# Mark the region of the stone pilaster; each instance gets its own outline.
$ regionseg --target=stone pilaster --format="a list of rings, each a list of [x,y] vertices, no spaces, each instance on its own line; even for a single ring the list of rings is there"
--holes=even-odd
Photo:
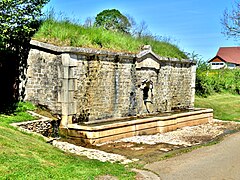
[[[62,88],[60,94],[59,100],[62,104],[62,117],[61,126],[66,128],[69,125],[67,124],[72,124],[72,119],[73,115],[75,115],[77,111],[76,108],[76,103],[74,100],[74,92],[76,89],[76,77],[74,77],[74,69],[77,65],[77,61],[76,60],[71,58],[69,54],[62,54],[62,71],[61,69],[59,73],[60,73],[59,76],[61,76],[62,82]]]
[[[192,64],[191,69],[191,104],[190,105],[192,109],[194,107],[195,97],[195,90],[196,76],[196,64]]]

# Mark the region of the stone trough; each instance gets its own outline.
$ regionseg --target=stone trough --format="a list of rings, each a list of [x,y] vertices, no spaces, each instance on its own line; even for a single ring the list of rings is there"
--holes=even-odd
[[[67,128],[60,128],[61,133],[77,143],[84,143],[97,144],[105,142],[138,135],[143,135],[161,133],[171,131],[187,126],[192,126],[201,124],[209,122],[213,120],[213,109],[195,109],[188,112],[168,113],[163,113],[163,114],[150,117],[131,117],[125,118],[111,119],[82,124],[69,124]]]

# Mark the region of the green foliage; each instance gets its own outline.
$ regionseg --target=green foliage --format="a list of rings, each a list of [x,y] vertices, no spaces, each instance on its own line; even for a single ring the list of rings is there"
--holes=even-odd
[[[17,112],[32,111],[36,109],[35,105],[31,104],[33,103],[28,102],[24,102],[20,101],[19,103],[18,101],[17,107],[15,111]]]
[[[197,59],[197,71],[205,71],[210,70],[210,64],[209,66],[208,62],[204,61],[201,59]]]
[[[85,27],[67,20],[56,20],[52,18],[47,18],[42,24],[40,28],[33,38],[40,41],[54,44],[60,46],[70,46],[101,49],[105,49],[115,51],[122,51],[126,52],[135,53],[139,52],[142,46],[148,44],[152,46],[154,52],[161,56],[168,57],[173,57],[181,59],[187,58],[184,52],[181,51],[177,46],[165,41],[160,41],[151,36],[147,37],[137,38],[127,34],[118,32],[109,31],[101,28],[91,27]]]
[[[98,14],[97,15],[95,19],[95,21],[94,25],[97,27],[102,27],[107,30],[111,30],[124,33],[129,33],[130,31],[131,25],[127,17],[121,14],[120,11],[119,11],[115,9],[110,9],[112,10],[104,10]]]
[[[196,80],[196,94],[201,96],[205,96],[205,97],[214,93],[228,92],[233,93],[240,94],[240,70],[238,69],[231,69],[211,70],[207,69],[209,68],[204,67],[203,68],[199,68],[197,69]]]
[[[50,0],[1,0],[0,3],[0,30],[1,28],[0,40],[1,44],[0,45],[0,49],[10,48],[12,50],[18,46],[18,45],[24,43],[21,41],[26,40],[30,40],[31,36],[33,35],[37,28],[39,23],[39,18],[41,15],[41,11],[42,7]]]
[[[39,19],[41,15],[41,8],[50,0],[0,0],[0,27],[1,31],[0,36],[0,54],[1,58],[0,63],[0,82],[1,86],[0,91],[1,96],[0,101],[0,112],[6,112],[11,113],[15,110],[16,104],[19,100],[24,98],[24,88],[20,88],[19,84],[27,78],[25,74],[27,66],[27,60],[29,49],[29,42],[32,36],[36,31],[39,27],[40,23]],[[9,79],[6,82],[6,76]]]
[[[213,91],[211,84],[211,79],[208,75],[208,72],[202,71],[204,72],[197,71],[196,76],[196,82],[195,86],[196,90],[196,94],[201,96],[205,96],[210,95]]]

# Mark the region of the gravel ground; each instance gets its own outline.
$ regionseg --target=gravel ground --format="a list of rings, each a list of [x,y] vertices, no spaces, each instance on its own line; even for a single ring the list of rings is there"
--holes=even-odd
[[[179,145],[190,146],[200,144],[207,140],[208,139],[213,139],[218,136],[230,129],[232,129],[238,126],[240,127],[240,123],[223,121],[217,120],[216,119],[212,122],[208,122],[210,123],[194,126],[188,127],[184,127],[180,129],[177,129],[177,130],[164,133],[160,133],[153,135],[145,135],[137,136],[126,138],[120,140],[107,142],[107,143],[98,144],[97,146],[100,146],[113,143],[128,142],[136,143],[141,144],[145,144],[152,145],[160,143],[165,143],[175,145]]]
[[[125,157],[121,155],[110,153],[94,149],[87,148],[79,146],[74,145],[66,142],[60,142],[56,140],[55,140],[52,142],[53,146],[54,146],[66,152],[88,157],[90,159],[96,159],[103,162],[118,162],[122,164],[127,164],[136,161],[138,161],[134,159],[130,160]]]
[[[216,123],[216,120],[215,122],[189,127],[184,127],[175,131],[168,132],[164,133],[159,133],[155,135],[133,136],[135,137],[125,138],[114,142],[132,142],[140,144],[149,144],[151,145],[159,143],[165,143],[175,145],[179,145],[190,146],[200,144],[207,138],[211,138],[213,139],[224,132],[226,128],[226,124],[222,123]]]
[[[188,147],[200,144],[211,140],[222,134],[226,133],[227,131],[231,131],[240,128],[240,124],[235,122],[227,122],[215,120],[213,122],[196,126],[186,127],[169,132],[156,134],[157,135],[150,135],[136,136],[115,141],[111,141],[106,143],[100,144],[92,148],[88,148],[74,145],[66,142],[54,141],[53,145],[67,152],[74,153],[79,155],[86,156],[91,159],[97,159],[104,162],[108,161],[111,162],[119,162],[123,164],[130,163],[136,161],[143,156],[148,156],[149,154],[160,150],[162,153],[170,151],[175,148]],[[164,144],[164,146],[159,146],[159,144]],[[151,152],[148,151],[150,146]],[[138,155],[141,154],[141,156]]]

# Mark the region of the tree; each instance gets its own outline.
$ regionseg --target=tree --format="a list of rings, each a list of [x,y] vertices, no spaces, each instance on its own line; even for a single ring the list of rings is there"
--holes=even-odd
[[[137,27],[136,28],[137,24],[135,20],[131,15],[127,14],[125,14],[125,15],[129,22],[131,26],[130,30],[130,34],[134,36],[135,35],[135,31]]]
[[[137,37],[141,37],[151,34],[148,30],[148,26],[145,21],[141,21],[139,25],[137,27],[135,33]]]
[[[91,17],[87,17],[84,23],[84,27],[93,27],[94,23],[94,16],[93,18]]]
[[[0,27],[1,31],[0,36],[0,82],[1,86],[0,91],[1,96],[0,99],[0,111],[8,110],[9,106],[14,106],[17,101],[24,96],[24,85],[20,89],[20,84],[26,80],[25,74],[27,66],[27,61],[28,53],[30,48],[29,43],[31,38],[38,28],[40,24],[40,17],[42,14],[41,10],[43,7],[49,0],[0,0]]]
[[[16,46],[17,46],[22,43],[22,40],[29,40],[36,30],[39,24],[39,17],[42,15],[41,10],[43,7],[49,0],[1,0],[0,3],[0,27],[1,31],[0,36],[1,46],[0,48],[9,48],[13,49],[15,45]]]
[[[144,20],[143,20],[138,24],[132,16],[128,14],[124,15],[126,16],[128,20],[131,25],[131,33],[133,36],[140,37],[146,36],[150,34],[151,34],[149,30],[148,31],[148,26]]]
[[[129,35],[130,31],[131,25],[127,17],[120,13],[121,12],[115,9],[110,9],[112,10],[104,10],[98,14],[97,15],[95,19],[95,21],[94,25],[97,27],[103,27],[104,29],[116,31],[126,33],[128,33]]]
[[[222,17],[221,22],[222,24],[224,29],[223,32],[227,37],[232,37],[236,39],[238,39],[240,36],[240,2],[236,2],[236,7],[231,9],[230,12],[227,8],[224,12],[223,19]]]

